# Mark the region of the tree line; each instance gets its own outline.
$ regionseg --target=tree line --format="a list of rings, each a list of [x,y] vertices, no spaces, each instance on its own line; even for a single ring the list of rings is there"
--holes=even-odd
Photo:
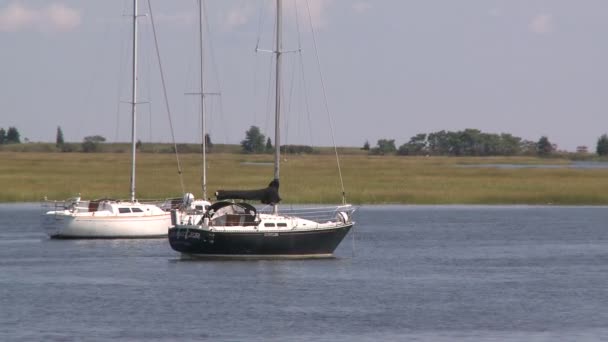
[[[255,126],[251,126],[245,133],[245,139],[240,142],[242,153],[249,154],[253,154],[274,153],[275,150],[270,137],[267,138],[261,131],[259,127]],[[314,150],[312,146],[304,145],[281,145],[280,149],[282,153],[295,154],[303,153],[308,154],[314,153]]]
[[[448,156],[504,156],[531,155],[548,156],[555,152],[556,148],[545,135],[537,141],[531,141],[506,133],[485,133],[477,129],[467,129],[459,131],[447,131],[443,130],[430,133],[420,133],[413,136],[406,142],[398,147],[393,139],[378,139],[376,146],[371,147],[367,140],[361,149],[366,151],[373,155],[425,156],[429,155]],[[250,154],[273,153],[274,149],[271,139],[266,137],[257,126],[251,126],[245,133],[245,139],[240,142],[242,153]],[[84,152],[99,152],[99,144],[106,142],[106,138],[100,135],[92,135],[84,138],[80,149]],[[0,127],[0,144],[21,144],[20,132],[14,127],[10,127],[6,130]],[[281,153],[314,153],[315,151],[312,146],[302,145],[281,145]],[[63,152],[75,152],[74,146],[65,143],[62,129],[58,125],[56,133],[56,147]],[[596,153],[601,156],[608,156],[608,134],[604,134],[597,139]],[[211,149],[213,145],[209,133],[205,137],[207,149]],[[137,141],[137,148],[141,147],[142,141]]]
[[[531,155],[548,156],[555,152],[556,148],[545,135],[537,141],[532,141],[520,138],[507,133],[496,134],[492,133],[485,133],[477,129],[466,129],[459,131],[448,131],[442,130],[437,132],[416,134],[407,142],[397,147],[394,139],[378,139],[376,147],[371,147],[367,140],[362,148],[373,155],[388,155],[393,154],[407,156],[431,155],[446,156],[502,156]],[[598,139],[596,153],[601,156],[608,155],[608,135],[604,134]]]

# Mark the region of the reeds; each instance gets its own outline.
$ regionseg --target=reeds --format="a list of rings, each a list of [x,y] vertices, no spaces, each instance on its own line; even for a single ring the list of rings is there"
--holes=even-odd
[[[505,163],[528,164],[569,163],[562,159],[510,158],[403,157],[390,156],[346,155],[341,157],[341,162],[347,202],[358,204],[400,203],[405,204],[544,204],[599,205],[608,204],[608,169],[530,168],[510,169],[462,167],[463,164]],[[81,194],[83,198],[129,198],[130,158],[129,153],[37,153],[1,152],[0,160],[0,202],[23,202],[38,201],[44,198],[61,199]],[[340,181],[333,155],[320,154],[316,155],[282,155],[280,192],[284,203],[340,203],[342,199]],[[136,194],[139,199],[178,197],[185,191],[194,193],[197,197],[201,195],[201,158],[196,154],[181,155],[184,189],[180,184],[175,156],[171,154],[141,153],[138,155]],[[272,156],[212,153],[208,155],[208,193],[211,198],[216,189],[253,189],[265,187],[273,177]]]

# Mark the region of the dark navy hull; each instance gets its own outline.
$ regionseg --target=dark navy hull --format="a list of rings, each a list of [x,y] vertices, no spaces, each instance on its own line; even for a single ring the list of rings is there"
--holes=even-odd
[[[212,232],[201,229],[179,228],[175,227],[169,229],[169,242],[173,249],[186,255],[204,257],[259,257],[263,258],[268,257],[330,257],[336,248],[351,228],[352,224],[330,229],[293,232]]]

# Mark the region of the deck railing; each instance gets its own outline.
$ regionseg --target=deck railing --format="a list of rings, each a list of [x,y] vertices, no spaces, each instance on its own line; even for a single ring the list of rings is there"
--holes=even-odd
[[[69,198],[65,200],[50,200],[45,198],[41,203],[42,208],[48,211],[55,211],[70,210],[80,212],[85,212],[89,211],[90,200],[81,200],[78,198]],[[183,198],[169,198],[165,199],[138,199],[137,202],[141,204],[146,204],[155,205],[166,211],[179,208],[183,202]],[[97,199],[93,202],[100,202],[105,200],[119,202],[130,202],[130,200],[112,199]]]
[[[350,219],[356,210],[356,208],[351,205],[342,205],[340,206],[314,207],[298,207],[279,206],[279,215],[297,217],[310,220],[319,223],[336,220],[340,212],[347,214]],[[268,214],[272,213],[273,208],[271,206],[267,206],[258,210],[258,213],[264,213]]]

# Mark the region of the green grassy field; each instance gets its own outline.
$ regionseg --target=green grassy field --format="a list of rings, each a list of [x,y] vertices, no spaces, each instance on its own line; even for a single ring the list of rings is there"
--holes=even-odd
[[[343,176],[348,201],[357,204],[399,203],[404,204],[556,204],[595,205],[608,204],[608,169],[583,170],[579,169],[521,169],[465,168],[458,165],[489,163],[524,163],[531,164],[568,163],[568,160],[513,157],[479,158],[375,156],[348,154],[341,157]],[[79,194],[86,198],[129,198],[130,157],[128,153],[65,153],[9,152],[0,152],[0,202],[39,201],[46,196],[50,199],[62,199]],[[340,186],[335,159],[331,154],[283,156],[281,172],[281,194],[284,203],[337,203],[341,201]],[[141,199],[176,197],[187,191],[200,195],[200,155],[186,154],[180,156],[183,172],[184,190],[180,184],[175,154],[143,153],[138,155],[136,196]],[[265,187],[272,177],[271,155],[248,155],[228,153],[210,153],[208,160],[208,174],[209,194],[213,194],[217,189],[252,189]]]

